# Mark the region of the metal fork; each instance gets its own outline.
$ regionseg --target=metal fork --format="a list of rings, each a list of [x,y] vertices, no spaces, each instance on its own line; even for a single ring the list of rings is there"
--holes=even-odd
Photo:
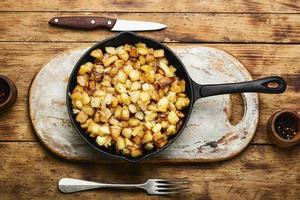
[[[110,184],[93,182],[76,179],[68,178],[63,178],[59,181],[58,185],[60,191],[64,193],[70,193],[87,190],[102,188],[110,188],[129,189],[133,189],[137,188],[145,190],[148,194],[157,195],[164,195],[180,193],[187,192],[189,191],[189,188],[187,187],[190,182],[186,179],[171,180],[161,179],[148,179],[145,183],[137,184]]]

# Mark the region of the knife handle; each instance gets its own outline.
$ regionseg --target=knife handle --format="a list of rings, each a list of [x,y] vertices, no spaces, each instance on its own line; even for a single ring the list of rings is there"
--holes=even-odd
[[[101,27],[105,27],[111,29],[114,25],[116,23],[116,19],[102,17],[84,16],[85,17],[79,16],[71,16],[69,17],[53,17],[48,23],[51,25],[66,28],[77,29],[86,30],[90,30],[95,29]]]

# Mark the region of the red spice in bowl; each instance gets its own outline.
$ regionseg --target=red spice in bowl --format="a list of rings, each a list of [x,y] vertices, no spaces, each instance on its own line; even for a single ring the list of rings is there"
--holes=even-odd
[[[17,98],[17,89],[13,81],[7,77],[2,75],[0,75],[0,111],[2,111],[12,106],[15,102]]]

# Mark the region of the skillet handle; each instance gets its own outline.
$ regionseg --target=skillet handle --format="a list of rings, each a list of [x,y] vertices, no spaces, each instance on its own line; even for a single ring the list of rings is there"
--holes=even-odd
[[[243,82],[237,83],[222,84],[204,85],[198,85],[194,88],[199,91],[195,91],[196,98],[198,98],[217,95],[224,94],[238,93],[245,92],[249,92],[270,93],[274,94],[283,93],[286,89],[286,83],[283,78],[276,76],[270,76],[272,77],[268,77],[252,81]],[[275,83],[274,87],[270,84]]]

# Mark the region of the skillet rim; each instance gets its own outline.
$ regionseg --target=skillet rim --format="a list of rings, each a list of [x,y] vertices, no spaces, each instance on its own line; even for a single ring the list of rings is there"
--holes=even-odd
[[[186,126],[192,112],[195,99],[195,84],[189,75],[184,65],[178,56],[168,47],[162,43],[154,39],[144,36],[139,35],[135,33],[129,32],[121,32],[117,34],[98,42],[87,50],[79,59],[74,66],[68,80],[67,88],[66,93],[66,100],[68,115],[70,119],[72,125],[75,130],[88,145],[101,154],[114,159],[118,159],[127,161],[132,163],[136,163],[140,162],[161,152],[170,146],[182,133]],[[187,109],[186,114],[184,121],[179,130],[173,137],[174,138],[169,139],[167,144],[161,148],[150,152],[141,156],[135,158],[127,156],[120,154],[114,154],[100,148],[95,142],[90,142],[91,138],[86,133],[79,125],[79,124],[75,119],[75,115],[73,114],[71,102],[70,97],[71,91],[72,79],[75,75],[76,77],[80,66],[84,59],[89,56],[91,51],[97,48],[102,45],[106,42],[117,39],[122,36],[134,37],[138,39],[142,39],[151,41],[152,43],[156,43],[156,45],[160,46],[174,56],[177,61],[182,69],[184,71],[187,78],[182,78],[187,81],[190,89],[190,93],[189,100],[190,98],[190,103]],[[167,58],[171,63],[173,62]]]

